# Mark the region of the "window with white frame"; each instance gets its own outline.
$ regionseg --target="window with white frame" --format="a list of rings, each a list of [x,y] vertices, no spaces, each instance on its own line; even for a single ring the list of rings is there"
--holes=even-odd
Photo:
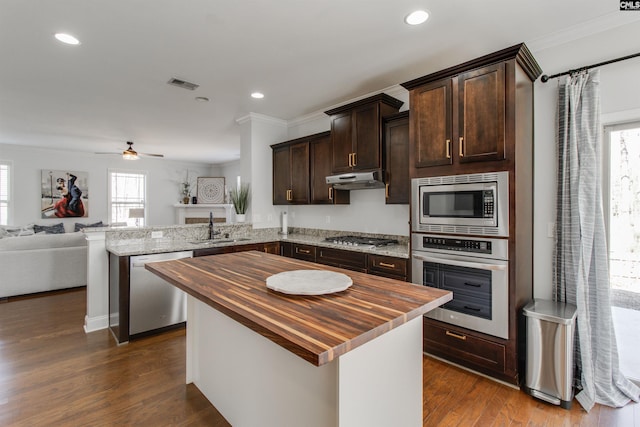
[[[10,190],[10,184],[11,166],[9,162],[5,161],[0,161],[0,225],[8,225],[11,199]]]
[[[146,172],[136,171],[109,170],[109,222],[112,224],[120,224],[130,226],[144,226],[146,221]]]

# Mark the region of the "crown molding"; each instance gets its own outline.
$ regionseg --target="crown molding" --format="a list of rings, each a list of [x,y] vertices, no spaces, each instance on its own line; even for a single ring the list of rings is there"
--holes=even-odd
[[[250,122],[259,122],[281,126],[286,128],[288,124],[287,125],[287,121],[273,117],[257,113],[250,113],[237,119],[236,118],[236,123],[240,125]]]
[[[321,110],[320,110],[301,116],[292,119],[287,122],[289,127],[297,127],[309,122],[314,122],[320,120],[329,120],[329,117]]]
[[[616,11],[582,23],[568,27],[564,29],[539,38],[528,41],[526,43],[530,50],[534,52],[538,52],[560,45],[596,34],[635,22],[640,21],[640,13],[633,13],[621,11]]]

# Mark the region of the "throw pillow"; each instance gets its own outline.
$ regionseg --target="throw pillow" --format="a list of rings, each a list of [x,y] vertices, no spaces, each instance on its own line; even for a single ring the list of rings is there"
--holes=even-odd
[[[76,232],[81,231],[85,228],[99,227],[103,227],[103,225],[102,221],[97,222],[92,224],[89,224],[75,223],[74,231]]]
[[[19,226],[0,226],[0,238],[7,237],[15,237],[33,235],[34,233],[34,225],[30,224],[31,225]]]
[[[61,234],[65,233],[65,230],[63,222],[49,226],[34,225],[34,229],[35,233],[38,233],[43,231],[47,234]]]

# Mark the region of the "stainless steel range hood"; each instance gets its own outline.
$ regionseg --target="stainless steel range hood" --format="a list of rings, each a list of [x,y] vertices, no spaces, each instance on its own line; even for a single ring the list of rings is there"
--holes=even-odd
[[[338,175],[326,176],[326,183],[333,186],[335,189],[344,190],[372,189],[377,188],[382,188],[386,185],[382,181],[380,171],[373,171],[371,172],[367,172],[347,173]]]

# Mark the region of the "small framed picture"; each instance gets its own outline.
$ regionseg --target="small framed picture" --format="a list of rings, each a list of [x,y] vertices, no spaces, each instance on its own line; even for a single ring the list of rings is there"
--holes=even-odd
[[[197,200],[198,204],[220,204],[224,203],[225,196],[224,192],[225,186],[225,177],[197,177]]]

